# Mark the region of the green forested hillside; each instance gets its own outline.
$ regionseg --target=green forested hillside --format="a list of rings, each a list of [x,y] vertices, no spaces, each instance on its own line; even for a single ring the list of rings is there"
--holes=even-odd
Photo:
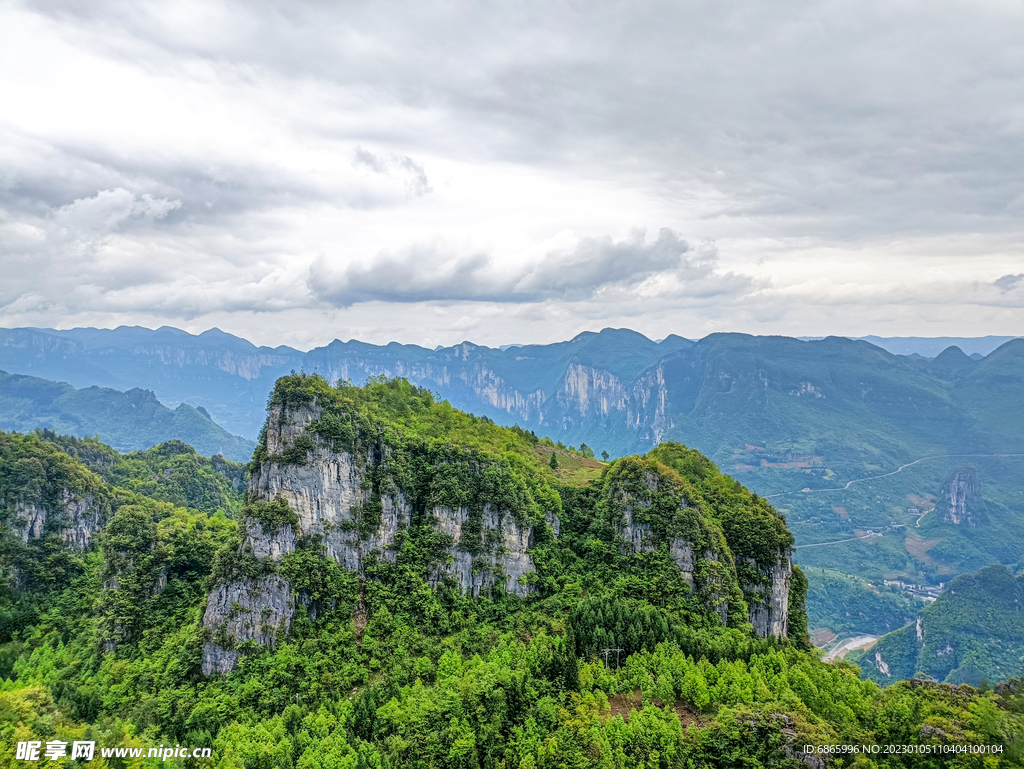
[[[260,479],[317,477],[319,457],[363,456],[370,489],[352,533],[361,542],[402,493],[412,515],[386,552],[369,553],[359,572],[341,567],[323,548],[332,533],[295,539],[294,547],[276,561],[245,548],[258,530],[282,543],[304,523],[285,501],[263,502],[251,487],[240,524],[223,515],[149,498],[145,486],[123,489],[165,460],[147,454],[97,474],[108,464],[100,447],[34,435],[0,435],[0,532],[4,570],[0,650],[0,761],[10,762],[17,740],[83,737],[108,745],[212,745],[216,764],[227,767],[421,767],[498,768],[804,766],[804,744],[984,744],[1001,746],[985,766],[1019,766],[1024,753],[1020,695],[917,682],[880,688],[847,664],[825,665],[807,647],[802,603],[807,581],[793,572],[788,635],[763,638],[754,633],[745,608],[764,597],[747,560],[773,558],[792,541],[783,521],[763,499],[748,492],[699,454],[677,444],[611,463],[590,483],[565,483],[536,436],[468,416],[400,380],[374,382],[365,388],[330,388],[319,378],[291,377],[280,382],[271,401],[280,419],[268,427],[253,462]],[[466,506],[469,524],[485,505],[504,505],[515,519],[531,526],[532,587],[521,599],[496,583],[475,599],[438,574],[452,548],[485,546],[487,528],[462,532],[461,545],[442,535],[429,510],[453,504]],[[238,666],[225,676],[201,674],[205,643],[226,641],[203,628],[208,594],[226,578],[252,585],[268,576],[288,583],[295,613],[290,625],[241,646]],[[981,766],[977,755],[837,756],[834,766]],[[692,592],[670,550],[684,536],[719,551],[694,577]],[[278,432],[286,417],[316,407],[320,416],[303,432]],[[618,534],[629,517],[647,531],[633,549]],[[188,463],[170,472],[202,474],[202,467]],[[613,643],[620,657],[599,654]]]
[[[960,576],[952,580],[936,601],[919,612],[916,623],[881,638],[876,646],[856,658],[868,677],[883,684],[917,675],[927,676],[940,681],[978,685],[983,680],[991,682],[1024,676],[1024,572],[1016,577],[1004,566],[989,566],[975,573]]]
[[[29,376],[12,375],[0,370],[0,430],[29,432],[39,428],[80,437],[99,436],[100,440],[120,451],[144,450],[173,438],[187,443],[206,456],[220,454],[235,461],[245,462],[252,455],[252,441],[232,435],[215,423],[204,408],[195,408],[182,402],[174,411],[160,403],[152,391],[135,388],[125,392],[99,387],[76,389],[65,382],[56,382]]]
[[[395,343],[382,346],[341,340],[305,353],[288,348],[260,348],[214,329],[196,336],[174,329],[23,329],[0,330],[0,367],[74,383],[150,389],[169,402],[200,403],[234,432],[255,437],[263,418],[263,406],[276,378],[290,370],[320,371],[331,381],[365,382],[368,376],[402,376],[437,393],[457,407],[507,425],[517,424],[564,445],[586,445],[614,456],[647,452],[663,441],[676,441],[700,450],[739,481],[783,510],[797,543],[796,558],[801,565],[832,569],[877,585],[887,579],[932,586],[988,564],[1015,562],[1024,548],[1024,496],[1019,479],[1024,476],[1024,375],[1024,339],[1011,339],[979,361],[951,346],[931,360],[895,355],[867,342],[836,338],[811,340],[718,333],[694,342],[673,334],[658,343],[628,329],[606,329],[554,344],[516,346],[501,350],[466,343],[433,350]],[[965,461],[976,467],[989,516],[977,526],[952,525],[933,513],[946,477]]]
[[[40,438],[55,445],[112,485],[159,501],[163,501],[209,513],[220,510],[231,518],[240,513],[246,478],[246,465],[228,460],[216,455],[208,458],[197,453],[195,449],[179,440],[173,440],[142,451],[123,454],[95,439],[60,435],[48,430],[36,432]]]
[[[924,605],[923,600],[904,595],[895,587],[878,587],[858,578],[833,570],[806,566],[804,570],[809,582],[808,603],[808,621],[811,627],[828,629],[837,634],[866,634],[881,635],[900,628],[914,621],[917,613]]]

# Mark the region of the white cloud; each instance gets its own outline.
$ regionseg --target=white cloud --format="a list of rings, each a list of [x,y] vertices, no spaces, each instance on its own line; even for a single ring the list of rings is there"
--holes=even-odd
[[[181,201],[155,197],[149,193],[145,193],[138,197],[122,187],[111,190],[102,190],[92,197],[79,199],[52,212],[53,220],[62,233],[80,232],[85,233],[110,233],[116,231],[131,218],[163,219],[170,212],[181,207]]]
[[[476,338],[493,342],[547,340],[606,325],[631,325],[654,337],[724,330],[788,333],[1011,333],[1024,319],[1019,267],[1024,255],[1024,167],[1008,161],[1024,151],[1019,91],[1024,82],[1024,7],[1012,4],[955,5],[912,0],[876,6],[825,1],[731,5],[699,3],[462,5],[391,0],[370,4],[100,1],[88,4],[50,0],[0,5],[0,253],[0,324],[203,323],[306,345],[342,336],[448,343],[477,325]]]
[[[724,276],[716,270],[716,252],[710,248],[693,249],[672,230],[663,227],[655,239],[647,242],[644,231],[636,231],[623,240],[615,241],[610,236],[578,238],[573,247],[550,250],[539,257],[518,253],[501,259],[480,250],[459,253],[459,248],[442,243],[414,244],[396,253],[379,253],[371,260],[352,263],[339,272],[333,271],[325,257],[313,261],[308,282],[313,295],[340,308],[373,301],[409,303],[437,301],[454,302],[462,301],[516,303],[587,300],[599,293],[617,292],[621,301],[664,292],[668,280],[675,295],[738,295],[750,290],[752,282],[743,276]]]

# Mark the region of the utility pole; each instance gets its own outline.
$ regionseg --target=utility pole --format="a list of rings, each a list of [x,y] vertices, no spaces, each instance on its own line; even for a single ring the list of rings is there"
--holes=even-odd
[[[605,656],[605,663],[606,669],[608,666],[608,655],[612,652],[616,652],[616,668],[618,668],[619,658],[619,653],[624,650],[621,648],[605,648],[600,651]]]

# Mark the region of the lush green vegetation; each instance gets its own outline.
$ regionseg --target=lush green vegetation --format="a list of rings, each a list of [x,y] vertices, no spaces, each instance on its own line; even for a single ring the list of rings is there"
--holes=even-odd
[[[591,484],[563,484],[533,435],[469,416],[401,380],[332,388],[315,376],[282,379],[270,405],[288,411],[316,404],[323,416],[312,426],[312,446],[344,450],[384,468],[369,479],[375,499],[401,488],[416,514],[400,534],[394,560],[370,558],[363,574],[346,571],[326,557],[323,543],[307,536],[273,568],[290,583],[297,605],[290,632],[280,632],[272,649],[248,643],[237,669],[223,678],[202,676],[204,599],[216,580],[238,575],[239,525],[226,517],[119,489],[40,436],[0,436],[4,542],[16,544],[7,527],[22,499],[65,500],[64,488],[105,499],[102,525],[89,548],[77,552],[61,545],[57,520],[51,536],[33,540],[7,581],[6,608],[31,598],[36,612],[11,623],[0,652],[0,760],[8,760],[18,739],[89,735],[105,744],[212,744],[220,766],[233,767],[647,768],[741,766],[801,767],[802,744],[973,743],[1005,746],[994,765],[1018,766],[1024,756],[1024,725],[1019,694],[918,683],[880,687],[847,664],[825,665],[806,645],[800,607],[795,607],[790,639],[759,639],[750,629],[736,564],[744,558],[774,558],[791,540],[783,522],[764,500],[749,493],[696,453],[676,444],[613,463]],[[535,590],[523,600],[496,588],[483,598],[468,597],[449,579],[431,582],[450,545],[425,513],[434,505],[482,506],[486,502],[500,506],[534,529]],[[719,551],[717,571],[698,576],[693,594],[667,550],[677,535]],[[837,766],[982,766],[976,756],[904,756],[836,759]],[[631,551],[617,538],[625,499],[633,500],[632,516],[650,528],[650,547]],[[274,526],[295,525],[287,505],[249,499],[246,514]],[[72,564],[61,579],[25,582],[20,575],[58,555]],[[257,449],[258,462],[310,462],[309,444],[276,457]],[[723,597],[730,602],[724,625],[713,603]],[[545,519],[552,512],[562,521],[557,540]],[[796,604],[808,586],[796,572]],[[601,652],[610,646],[621,649],[618,660]]]
[[[230,517],[236,517],[241,509],[246,480],[246,465],[230,461],[216,455],[209,458],[201,456],[191,447],[181,441],[173,440],[144,451],[122,454],[93,438],[82,439],[59,435],[47,430],[37,431],[39,437],[54,444],[87,467],[113,486],[129,490],[153,499],[210,513],[220,510]]]
[[[924,600],[905,595],[896,587],[878,587],[858,578],[835,570],[812,567],[802,569],[809,579],[808,608],[808,620],[811,627],[817,629],[827,629],[837,634],[865,633],[875,635],[882,635],[900,628],[914,621],[918,612],[924,605]]]
[[[916,675],[953,683],[981,684],[1024,675],[1024,618],[1021,613],[1024,602],[1024,573],[1016,577],[1003,566],[990,566],[972,574],[962,575],[952,580],[937,600],[919,612],[916,624],[882,637],[870,651],[856,655],[868,677],[883,683]]]
[[[206,410],[183,403],[173,410],[159,402],[152,391],[135,388],[124,393],[110,388],[92,387],[77,390],[69,384],[28,376],[12,375],[0,370],[0,430],[29,432],[39,428],[80,437],[94,436],[121,451],[143,450],[173,439],[184,441],[205,455],[220,454],[235,461],[247,462],[253,448],[252,441],[230,434],[214,421]]]
[[[291,370],[346,371],[355,380],[399,369],[461,409],[551,435],[551,446],[573,444],[613,456],[649,451],[657,440],[679,441],[705,453],[728,473],[785,511],[788,526],[803,547],[795,552],[800,565],[835,569],[878,585],[885,578],[932,585],[992,563],[1014,563],[1024,547],[1022,478],[1024,457],[946,457],[950,454],[1024,454],[1024,340],[1012,340],[978,361],[952,347],[931,361],[894,355],[866,342],[835,338],[807,342],[781,337],[715,334],[694,343],[673,335],[658,344],[627,329],[607,329],[555,344],[493,349],[467,343],[437,350],[393,343],[383,346],[338,341],[305,354],[288,348],[262,349],[214,329],[197,337],[166,327],[155,332],[142,329],[47,331],[22,329],[2,332],[11,342],[0,348],[0,367],[75,383],[142,387],[174,402],[202,403],[235,433],[255,437],[263,420],[262,406],[275,378]],[[943,525],[930,511],[949,472],[966,460],[977,466],[988,520],[977,528]],[[559,482],[589,483],[601,470],[558,452]],[[590,377],[586,403],[570,384],[570,376]],[[553,455],[545,444],[534,447],[548,465]],[[893,476],[887,473],[923,457],[932,457]],[[848,481],[879,475],[887,476],[845,488]],[[608,396],[608,410],[594,406]]]

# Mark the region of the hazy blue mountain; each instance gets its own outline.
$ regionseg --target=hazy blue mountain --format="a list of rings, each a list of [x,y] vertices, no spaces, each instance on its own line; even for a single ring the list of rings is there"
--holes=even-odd
[[[0,330],[0,367],[12,373],[26,374],[69,383],[76,387],[100,386],[123,390],[138,388],[152,390],[163,404],[174,407],[183,402],[205,407],[228,432],[256,439],[267,397],[275,378],[303,365],[303,353],[293,349],[260,347],[215,329],[196,335],[168,327],[152,330],[135,327],[120,327],[116,329],[75,329],[59,331],[47,329],[22,329]]]
[[[933,358],[951,346],[956,346],[969,356],[973,355],[984,356],[1009,341],[1020,337],[991,335],[982,337],[889,337],[867,336],[859,338],[895,354],[909,356],[915,353],[926,358]]]
[[[232,435],[215,423],[205,409],[183,404],[172,410],[161,404],[152,391],[136,388],[125,392],[96,386],[78,389],[67,383],[20,375],[12,375],[0,370],[0,431],[30,432],[38,428],[79,437],[96,436],[120,452],[144,450],[170,440],[181,440],[206,456],[220,454],[229,459],[246,463],[251,456],[255,444],[247,439]]]
[[[555,344],[491,348],[467,342],[434,350],[412,345],[336,341],[305,353],[288,347],[263,348],[215,329],[196,336],[176,329],[69,330],[17,329],[0,331],[0,367],[72,383],[152,390],[162,403],[202,406],[230,431],[252,438],[257,433],[273,381],[291,370],[321,373],[329,379],[363,383],[369,376],[402,376],[437,393],[457,407],[507,425],[516,424],[569,445],[585,444],[614,456],[646,452],[663,440],[679,441],[704,452],[735,478],[779,506],[797,537],[796,560],[808,566],[838,570],[880,585],[886,579],[930,585],[989,564],[1015,562],[1024,547],[1024,456],[1024,424],[1024,339],[1010,339],[978,361],[968,340],[918,356],[897,355],[867,341],[833,337],[813,341],[717,333],[696,341],[673,335],[657,343],[629,329],[607,329]],[[956,524],[935,510],[951,473],[967,461],[974,469],[986,520]]]

